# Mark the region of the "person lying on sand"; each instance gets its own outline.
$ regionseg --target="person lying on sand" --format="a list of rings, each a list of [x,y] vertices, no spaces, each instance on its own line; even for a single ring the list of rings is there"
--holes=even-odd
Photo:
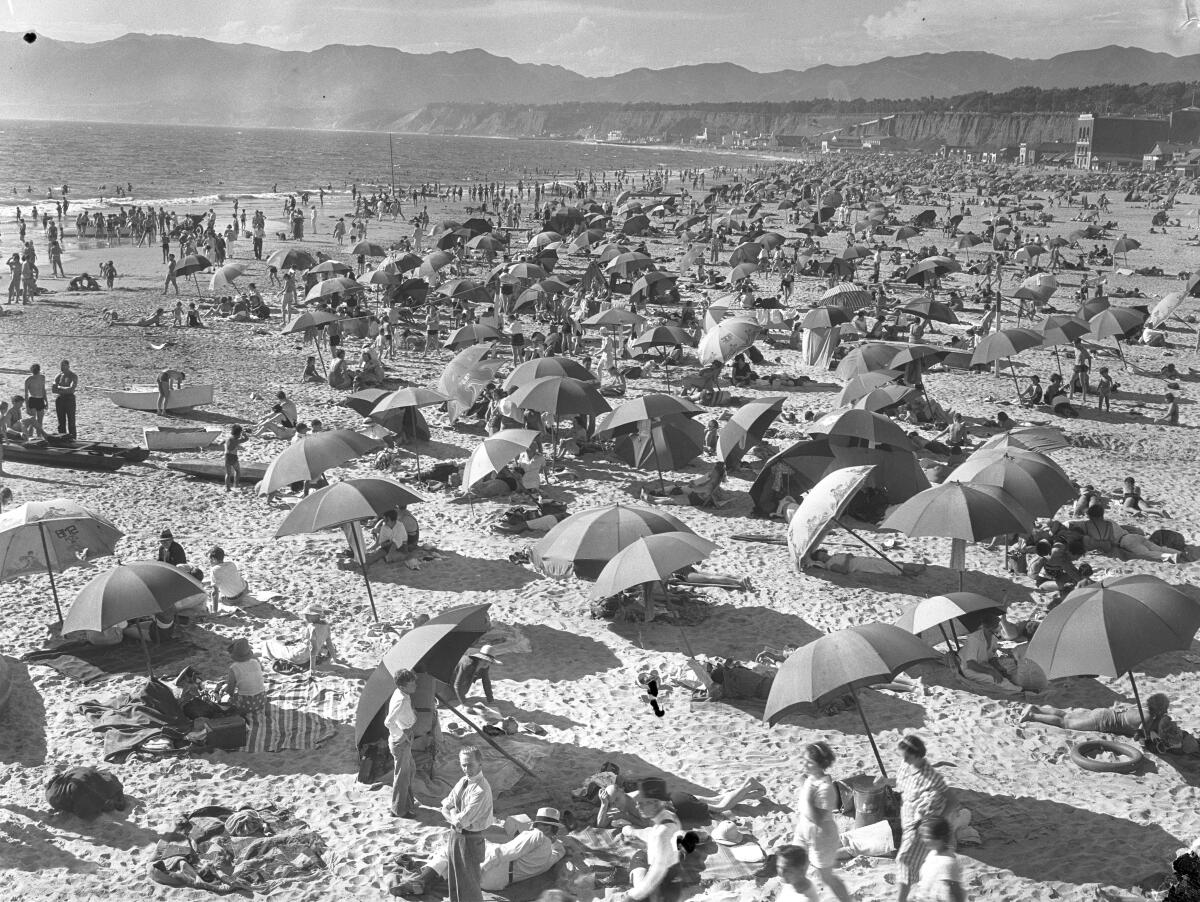
[[[99,282],[88,273],[85,272],[71,279],[68,284],[68,290],[73,291],[97,291],[102,290]]]
[[[720,507],[728,503],[728,499],[721,487],[726,477],[726,467],[723,461],[716,461],[708,474],[696,480],[683,484],[670,483],[660,484],[656,482],[643,487],[640,492],[641,500],[663,504],[688,504],[698,507]]]
[[[124,321],[114,318],[108,318],[108,326],[129,326],[145,328],[163,326],[164,309],[160,307],[152,315],[133,321]]]
[[[1119,525],[1106,519],[1104,506],[1096,504],[1088,508],[1086,519],[1072,521],[1068,524],[1069,528],[1080,533],[1086,548],[1104,554],[1124,553],[1139,559],[1172,563],[1178,563],[1187,557],[1181,552],[1155,544],[1144,536],[1126,530]]]
[[[748,778],[732,790],[721,794],[701,797],[685,791],[664,792],[665,798],[656,798],[646,793],[647,781],[639,781],[639,789],[626,792],[621,785],[619,766],[607,762],[601,773],[588,778],[581,789],[583,794],[574,797],[590,798],[592,790],[588,787],[595,786],[595,797],[600,803],[595,824],[603,828],[613,826],[615,821],[625,821],[635,827],[649,827],[658,811],[669,808],[677,818],[685,820],[703,820],[709,818],[712,812],[725,812],[748,800],[764,798],[767,790],[757,778]],[[613,776],[611,780],[602,776],[606,771]]]
[[[1090,709],[1074,708],[1062,709],[1049,706],[1027,705],[1020,714],[1019,723],[1032,722],[1079,732],[1101,732],[1142,741],[1155,750],[1195,755],[1200,751],[1196,739],[1181,729],[1168,715],[1170,700],[1164,693],[1154,693],[1145,700],[1145,731],[1138,707],[1119,704],[1110,707]]]

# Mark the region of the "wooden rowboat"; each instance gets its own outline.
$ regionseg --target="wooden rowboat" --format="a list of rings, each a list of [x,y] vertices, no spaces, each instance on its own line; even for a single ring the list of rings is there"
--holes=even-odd
[[[166,465],[167,469],[202,479],[224,482],[225,470],[223,462],[211,460],[197,459],[185,459],[181,460],[169,461]],[[268,465],[260,463],[242,463],[240,468],[241,482],[256,483],[264,478]]]
[[[220,438],[223,434],[221,430],[198,427],[145,427],[143,431],[145,446],[149,451],[199,450],[207,447]]]
[[[143,461],[148,457],[148,450],[137,446],[125,446],[101,442],[76,441],[64,438],[50,437],[46,440],[6,443],[4,447],[6,461],[36,465],[90,470],[115,471],[125,464]]]
[[[116,406],[129,409],[149,411],[156,411],[158,402],[158,390],[156,385],[133,385],[129,389],[108,391],[108,396]],[[171,391],[168,399],[167,410],[187,409],[212,404],[214,400],[214,389],[213,385],[191,384]]]

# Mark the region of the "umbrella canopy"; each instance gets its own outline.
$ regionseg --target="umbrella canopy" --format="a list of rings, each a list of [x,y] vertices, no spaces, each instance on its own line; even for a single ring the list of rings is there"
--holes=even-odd
[[[339,466],[364,454],[376,451],[383,447],[383,443],[348,429],[334,429],[309,435],[286,448],[269,465],[259,488],[259,493],[264,495],[276,492],[293,483],[315,480],[328,469]]]
[[[576,575],[586,579],[595,579],[607,563],[621,550],[643,537],[666,532],[693,532],[675,517],[652,508],[623,505],[618,503],[579,512],[560,522],[531,548],[531,557],[536,565],[562,567],[573,563]]]
[[[513,404],[524,409],[553,414],[556,419],[576,414],[596,415],[610,411],[611,407],[594,383],[562,376],[546,376],[534,380],[519,388],[512,396]]]
[[[971,366],[987,364],[1014,356],[1028,349],[1042,346],[1044,339],[1042,334],[1032,329],[1024,328],[1008,328],[987,335],[981,340],[972,353]]]
[[[355,255],[361,255],[369,257],[386,257],[389,253],[383,246],[377,243],[365,240],[361,240],[354,245],[350,250],[350,254]]]
[[[1078,492],[1067,475],[1057,463],[1040,453],[1012,448],[1002,449],[997,448],[975,452],[947,477],[947,481],[963,482],[973,485],[989,485],[1002,489],[1015,499],[1031,514],[1037,517],[1052,517],[1061,506],[1075,499]]]
[[[762,331],[762,327],[754,320],[736,318],[722,320],[705,333],[699,344],[698,353],[701,364],[706,365],[715,362],[727,362],[750,346]]]
[[[877,389],[895,385],[898,374],[892,371],[885,371],[865,372],[855,376],[849,380],[835,399],[835,406],[841,407],[850,405]]]
[[[906,345],[896,351],[889,362],[889,369],[901,369],[913,363],[921,363],[925,365],[931,365],[944,359],[952,352],[948,348],[929,345]]]
[[[337,277],[327,279],[316,284],[306,293],[305,298],[306,303],[321,299],[330,298],[341,294],[362,292],[364,287],[355,280],[347,277]]]
[[[1070,344],[1090,332],[1090,327],[1087,323],[1075,316],[1059,314],[1053,314],[1046,317],[1039,328],[1042,336],[1042,344],[1048,346],[1063,344]]]
[[[718,548],[715,543],[689,532],[666,532],[640,538],[617,553],[601,571],[589,594],[594,600],[611,597],[635,586],[664,580],[681,568],[699,563]]]
[[[245,273],[248,268],[248,264],[236,263],[228,263],[216,270],[210,280],[209,284],[210,290],[217,291],[235,288],[234,281]]]
[[[904,305],[901,309],[904,313],[933,321],[951,324],[958,324],[959,320],[947,303],[926,298],[918,298]]]
[[[266,263],[268,267],[273,266],[281,272],[288,269],[303,271],[315,267],[318,263],[316,256],[310,252],[299,248],[281,249],[271,254],[267,259]]]
[[[846,310],[858,310],[874,305],[875,299],[869,291],[853,283],[843,282],[829,289],[822,295],[819,303],[823,305],[840,308]]]
[[[1183,304],[1185,297],[1183,292],[1173,292],[1164,296],[1153,309],[1148,320],[1152,326],[1159,326],[1171,318]]]
[[[977,593],[967,592],[953,592],[927,598],[905,606],[894,625],[932,643],[943,640],[949,641],[949,637],[969,634],[979,628],[987,616],[1003,614],[1003,606],[991,599]]]
[[[857,704],[857,690],[892,680],[898,673],[922,661],[936,660],[940,657],[932,647],[910,633],[890,624],[869,623],[847,628],[817,639],[794,652],[780,667],[768,697],[764,717],[768,724],[775,725],[790,713],[808,704],[821,704],[848,692],[853,693]],[[860,705],[857,705],[881,771],[886,779],[886,772]]]
[[[678,275],[657,270],[647,270],[632,284],[631,295],[644,295],[652,298],[657,292],[669,290],[676,282]]]
[[[883,528],[896,530],[910,536],[939,536],[971,541],[983,540],[1010,533],[1027,532],[1032,528],[1034,516],[1007,492],[994,486],[948,481],[913,496],[894,510],[881,524]]]
[[[304,332],[313,329],[321,328],[329,323],[337,321],[339,317],[332,312],[320,310],[313,310],[303,312],[291,319],[283,330],[283,334],[288,334]]]
[[[379,478],[363,478],[341,481],[316,491],[301,500],[289,513],[275,533],[276,538],[317,532],[351,522],[381,516],[387,511],[403,505],[423,502],[427,499],[396,482]]]
[[[985,441],[978,450],[1001,448],[1011,448],[1045,453],[1070,447],[1062,431],[1055,427],[1045,426],[1031,426],[1012,429],[994,436]]]
[[[704,428],[698,423],[685,415],[672,415],[650,422],[643,422],[634,430],[619,433],[614,445],[614,453],[617,458],[638,469],[655,469],[661,475],[662,469],[681,469],[687,466],[704,452]]]
[[[387,709],[395,689],[394,674],[403,669],[412,670],[416,668],[445,683],[452,683],[457,664],[473,645],[490,629],[489,604],[453,608],[406,632],[386,654],[363,686],[355,715],[355,740],[358,745],[378,728],[384,736],[386,731],[379,722]]]
[[[404,280],[399,274],[393,273],[388,270],[380,268],[368,271],[357,277],[358,284],[368,287],[388,287],[403,284]]]
[[[890,384],[872,390],[852,403],[853,408],[879,413],[884,412],[907,400],[919,390],[914,387],[902,385]]]
[[[1096,585],[1075,589],[1043,620],[1028,647],[1027,657],[1042,668],[1048,679],[1092,674],[1119,678],[1145,660],[1167,651],[1188,649],[1200,623],[1200,604],[1154,577],[1140,575],[1103,581]]]
[[[503,384],[506,389],[526,385],[537,379],[552,376],[566,377],[583,381],[595,381],[595,376],[582,364],[564,356],[537,358],[523,363],[517,366],[505,380]]]
[[[610,433],[614,435],[636,431],[640,423],[656,421],[669,416],[681,415],[689,417],[702,413],[703,409],[691,401],[671,395],[659,393],[653,393],[623,403],[598,422],[595,432],[599,434]]]
[[[744,262],[733,267],[728,280],[732,283],[736,283],[748,278],[758,271],[758,263]]]
[[[344,262],[335,260],[326,260],[311,268],[309,272],[321,275],[323,277],[332,276],[342,274],[349,274],[353,272],[353,267]]]
[[[918,261],[910,267],[905,276],[905,282],[923,282],[932,277],[940,277],[944,275],[961,271],[961,265],[955,261],[945,257],[935,256]]]
[[[367,417],[379,401],[392,393],[385,389],[375,388],[366,388],[346,396],[342,401],[343,405],[353,410],[361,416]]]
[[[720,429],[717,441],[717,456],[731,468],[737,467],[746,451],[761,441],[770,425],[782,412],[787,396],[777,396],[755,399],[742,405]]]
[[[912,443],[902,428],[892,420],[880,414],[861,409],[831,411],[819,418],[809,426],[808,431],[811,435],[821,435],[861,440],[871,447],[883,444],[899,449],[912,450]]]
[[[414,254],[406,252],[399,257],[385,262],[380,269],[399,275],[420,268],[423,262],[422,258]]]
[[[175,275],[181,277],[186,277],[205,270],[209,269],[212,265],[208,258],[201,255],[188,255],[178,262],[175,269]]]
[[[508,247],[502,235],[486,234],[475,235],[477,236],[467,241],[467,247],[476,251],[496,253],[503,251]]]
[[[627,325],[639,325],[645,321],[643,317],[631,310],[623,308],[612,307],[606,310],[582,320],[580,325],[596,327],[615,327]]]
[[[623,251],[607,261],[606,269],[610,274],[614,273],[627,278],[644,269],[651,269],[655,265],[653,259],[644,253],[632,251]]]
[[[479,303],[491,303],[492,295],[486,287],[475,280],[464,278],[450,280],[439,286],[435,293],[440,296],[446,297],[455,300],[462,300]]]
[[[1124,254],[1131,250],[1135,250],[1141,247],[1140,242],[1135,239],[1127,237],[1122,237],[1115,242],[1113,249],[1113,254]]]
[[[436,389],[450,399],[447,405],[449,421],[454,422],[461,411],[468,409],[476,400],[484,385],[493,378],[502,365],[499,361],[485,360],[493,345],[480,345],[466,348],[458,353],[444,369]]]
[[[811,309],[805,315],[801,323],[802,327],[806,329],[828,329],[849,322],[851,317],[846,309],[834,306],[825,306]]]
[[[455,350],[486,342],[492,342],[502,339],[502,333],[490,326],[478,324],[471,324],[459,328],[450,335],[444,346],[450,349]]]
[[[740,244],[731,254],[728,262],[731,267],[735,267],[743,263],[750,263],[757,264],[765,249],[762,245],[753,241]]]
[[[1054,294],[1058,286],[1057,280],[1053,274],[1047,273],[1040,273],[1024,280],[1021,284],[1020,289],[1026,292],[1035,299],[1045,302]]]
[[[795,568],[801,571],[805,558],[818,547],[830,524],[839,517],[873,472],[874,465],[843,468],[828,474],[806,494],[788,524],[788,544]]]
[[[642,349],[663,348],[681,346],[692,347],[696,346],[696,340],[689,332],[678,326],[665,325],[651,328],[644,332],[629,343],[631,347]]]
[[[176,602],[204,592],[203,585],[176,566],[155,561],[135,561],[127,564],[119,564],[113,569],[96,576],[84,586],[69,609],[63,623],[63,633],[86,630],[99,632],[119,623],[171,612]]]
[[[540,434],[536,430],[520,429],[503,429],[484,440],[474,451],[464,467],[462,485],[468,489],[484,478],[501,469],[531,447]]]
[[[1146,317],[1138,311],[1130,308],[1118,307],[1110,307],[1089,318],[1089,325],[1093,334],[1096,338],[1114,337],[1120,338],[1130,331],[1142,325],[1145,321]]]

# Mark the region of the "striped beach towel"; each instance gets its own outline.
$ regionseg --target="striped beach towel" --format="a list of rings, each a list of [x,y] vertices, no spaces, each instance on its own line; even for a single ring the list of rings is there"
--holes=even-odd
[[[340,724],[348,723],[350,715],[349,705],[338,690],[305,681],[269,680],[267,687],[267,702],[262,711],[250,715],[247,740],[244,750],[251,752],[275,752],[285,750],[306,750],[315,748],[336,734]]]

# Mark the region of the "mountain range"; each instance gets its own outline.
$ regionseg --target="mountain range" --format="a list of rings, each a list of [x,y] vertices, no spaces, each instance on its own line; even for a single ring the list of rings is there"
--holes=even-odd
[[[427,104],[454,103],[550,104],[569,101],[678,104],[833,99],[946,97],[976,91],[1003,91],[1018,87],[1068,88],[1107,83],[1194,81],[1200,73],[1200,54],[1183,57],[1118,46],[1062,54],[1046,59],[1009,59],[991,53],[968,51],[889,57],[863,64],[760,73],[726,62],[657,69],[640,68],[609,77],[586,77],[563,67],[521,63],[480,50],[416,54],[375,46],[332,45],[313,51],[283,51],[251,44],[228,44],[180,36],[132,34],[97,43],[64,42],[41,36],[31,44],[14,34],[0,33],[0,71],[4,80],[0,117],[237,126],[394,129]]]

